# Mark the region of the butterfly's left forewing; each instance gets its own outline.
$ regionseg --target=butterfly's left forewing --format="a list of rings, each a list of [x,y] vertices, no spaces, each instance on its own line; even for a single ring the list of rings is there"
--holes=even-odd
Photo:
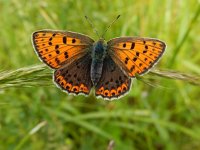
[[[113,39],[108,42],[108,52],[111,57],[118,66],[121,66],[122,70],[124,70],[128,76],[133,77],[135,77],[137,73],[138,74],[140,75],[145,73],[146,72],[157,62],[164,52],[166,46],[165,43],[159,40],[155,39],[145,38],[125,37],[120,37],[122,38],[117,38]]]
[[[42,61],[52,68],[54,69],[62,67],[64,65],[72,63],[72,62],[77,60],[85,55],[90,49],[94,41],[90,38],[88,36],[73,32],[58,31],[48,30],[42,30],[33,33],[32,38],[33,44],[36,52]]]

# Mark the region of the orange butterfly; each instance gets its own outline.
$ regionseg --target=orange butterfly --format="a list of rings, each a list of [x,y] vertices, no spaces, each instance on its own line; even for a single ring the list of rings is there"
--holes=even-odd
[[[35,50],[40,59],[50,67],[55,70],[53,77],[55,84],[66,92],[76,94],[89,94],[92,87],[95,87],[95,92],[96,96],[100,96],[106,99],[111,99],[120,97],[129,91],[131,84],[131,78],[135,78],[136,74],[141,75],[148,71],[157,62],[164,52],[166,47],[165,43],[156,39],[132,37],[121,37],[112,39],[107,42],[102,37],[96,42],[88,36],[79,33],[62,31],[44,30],[33,32],[32,39]]]

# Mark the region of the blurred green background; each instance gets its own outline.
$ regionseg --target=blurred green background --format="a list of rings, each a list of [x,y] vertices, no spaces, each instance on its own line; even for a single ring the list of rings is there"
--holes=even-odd
[[[119,100],[109,102],[101,99],[96,99],[92,94],[88,97],[80,96],[69,96],[53,85],[48,87],[36,86],[25,88],[9,88],[5,90],[0,90],[0,149],[7,149],[11,150],[16,149],[38,150],[42,149],[71,150],[77,149],[84,150],[106,150],[110,141],[113,140],[115,144],[113,150],[120,150],[147,149],[154,150],[200,149],[200,88],[180,81],[175,81],[162,78],[158,78],[156,81],[158,85],[152,87],[138,80],[133,80],[132,88],[129,94]],[[31,35],[34,31],[42,29],[54,29],[74,31],[86,34],[97,40],[97,36],[93,32],[87,21],[84,19],[85,14],[90,17],[99,32],[102,33],[105,29],[117,15],[121,14],[121,18],[110,28],[106,35],[106,39],[122,36],[134,36],[158,38],[166,42],[167,46],[166,53],[155,67],[161,69],[172,69],[187,73],[200,74],[200,52],[199,48],[200,40],[200,4],[198,0],[148,0],[144,1],[134,0],[106,0],[102,1],[98,0],[60,0],[56,1],[52,0],[0,0],[0,71],[8,70],[35,65],[41,63],[34,52],[31,42]],[[53,72],[49,68],[48,72]]]

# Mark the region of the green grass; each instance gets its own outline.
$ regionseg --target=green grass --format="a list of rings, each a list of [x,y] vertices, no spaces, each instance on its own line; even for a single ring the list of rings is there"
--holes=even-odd
[[[111,140],[115,141],[113,150],[153,149],[168,149],[172,150],[183,149],[200,149],[200,100],[200,54],[199,50],[200,36],[200,2],[196,0],[187,1],[157,0],[139,1],[133,0],[100,1],[96,0],[92,1],[88,0],[32,1],[20,0],[0,0],[0,71],[0,149],[21,150],[28,149],[47,149],[70,150],[78,149],[85,150],[106,150]],[[40,29],[54,29],[74,31],[86,34],[95,39],[98,39],[87,22],[84,17],[86,15],[90,17],[97,29],[101,34],[114,18],[121,13],[120,19],[107,31],[106,39],[122,36],[136,36],[157,38],[166,42],[167,46],[166,52],[163,56],[160,62],[156,65],[156,69],[145,75],[134,80],[129,94],[119,100],[109,102],[101,99],[96,99],[92,93],[89,97],[68,95],[53,85],[51,77],[52,71],[43,65],[38,59],[32,47],[31,40],[31,33]]]

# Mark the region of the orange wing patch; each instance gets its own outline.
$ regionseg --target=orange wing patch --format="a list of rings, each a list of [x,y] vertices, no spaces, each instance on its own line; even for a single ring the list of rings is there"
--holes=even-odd
[[[162,42],[158,40],[152,39],[132,38],[126,37],[128,38],[117,38],[112,40],[108,42],[109,50],[109,52],[111,56],[115,62],[116,63],[123,68],[123,69],[130,77],[134,77],[137,74],[142,74],[149,70],[159,59],[162,55],[165,49],[165,43]]]
[[[91,89],[88,89],[87,85],[82,83],[78,84],[80,85],[75,85],[74,86],[73,81],[67,81],[63,75],[61,75],[58,71],[55,76],[55,81],[58,82],[56,83],[60,85],[60,87],[63,87],[61,88],[69,93],[79,94],[80,93],[89,94],[90,90]]]
[[[43,62],[44,62],[49,66],[54,69],[59,68],[64,64],[67,62],[70,62],[78,59],[88,52],[88,47],[90,47],[94,41],[88,37],[77,33],[68,32],[54,31],[47,31],[43,30],[45,31],[40,31],[33,33],[33,42],[36,52],[39,56]]]
[[[102,86],[96,91],[96,95],[99,96],[103,96],[101,97],[107,98],[109,99],[118,97],[122,95],[128,91],[130,87],[130,79],[128,79],[124,82],[126,83],[122,83],[121,85],[117,85],[119,86],[115,88],[114,87],[111,89],[107,89]]]

